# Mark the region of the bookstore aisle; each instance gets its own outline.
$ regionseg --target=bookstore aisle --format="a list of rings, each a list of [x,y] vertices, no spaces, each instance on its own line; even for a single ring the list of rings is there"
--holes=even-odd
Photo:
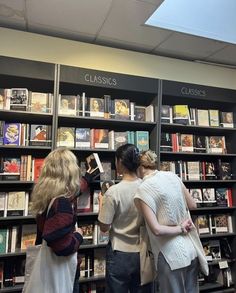
[[[106,186],[117,183],[120,179],[115,170],[115,151],[119,146],[128,142],[136,144],[140,150],[152,149],[158,153],[160,169],[173,171],[181,177],[196,201],[198,208],[190,212],[198,228],[210,268],[210,276],[205,278],[199,274],[200,292],[234,292],[235,288],[236,208],[236,152],[234,148],[236,141],[236,131],[235,124],[236,114],[235,91],[230,90],[114,73],[6,57],[0,57],[0,254],[0,292],[21,292],[24,281],[25,248],[35,242],[35,219],[31,216],[29,207],[31,190],[39,175],[45,156],[52,150],[61,146],[67,146],[76,154],[83,175],[87,164],[92,164],[99,174],[94,180],[90,191],[83,194],[78,203],[78,223],[84,232],[84,242],[79,252],[82,258],[80,286],[81,293],[90,292],[104,292],[105,268],[105,249],[109,236],[101,232],[97,224],[98,208],[98,195]]]

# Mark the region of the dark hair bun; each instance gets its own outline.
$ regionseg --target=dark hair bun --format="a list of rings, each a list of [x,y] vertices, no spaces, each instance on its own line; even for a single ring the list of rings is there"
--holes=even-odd
[[[119,160],[121,160],[121,163],[131,172],[136,172],[136,171],[139,166],[139,151],[137,147],[135,145],[131,144],[127,144],[120,146],[116,151],[116,158]]]

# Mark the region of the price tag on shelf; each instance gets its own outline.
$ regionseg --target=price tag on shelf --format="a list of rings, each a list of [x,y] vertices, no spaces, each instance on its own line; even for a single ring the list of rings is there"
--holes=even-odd
[[[225,261],[219,261],[219,268],[222,269],[228,268],[228,263],[225,259]]]

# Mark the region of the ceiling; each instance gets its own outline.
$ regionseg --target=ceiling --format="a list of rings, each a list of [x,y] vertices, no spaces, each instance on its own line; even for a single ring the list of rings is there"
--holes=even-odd
[[[236,45],[223,42],[158,28],[151,27],[143,25],[149,17],[164,0],[39,0],[0,0],[0,26],[10,28],[57,37],[113,47],[132,50],[157,55],[195,61],[215,63],[229,66],[236,67]]]

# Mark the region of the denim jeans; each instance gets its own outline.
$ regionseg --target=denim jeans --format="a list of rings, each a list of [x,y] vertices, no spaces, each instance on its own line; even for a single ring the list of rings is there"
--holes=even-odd
[[[140,257],[138,252],[129,253],[115,250],[113,252],[110,242],[107,247],[106,254],[106,293],[150,293],[152,292],[152,283],[145,286],[140,286]]]

